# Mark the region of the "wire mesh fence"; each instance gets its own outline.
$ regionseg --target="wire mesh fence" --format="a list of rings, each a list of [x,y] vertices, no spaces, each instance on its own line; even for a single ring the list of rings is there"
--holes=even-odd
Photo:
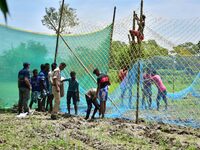
[[[115,21],[112,42],[110,37],[112,30],[112,25],[93,26],[86,23],[81,24],[74,29],[75,35],[62,35],[65,41],[59,39],[58,62],[63,61],[67,63],[67,68],[64,72],[64,77],[69,77],[70,71],[76,71],[78,80],[80,84],[80,92],[81,96],[80,109],[80,114],[84,116],[86,108],[86,104],[84,96],[88,89],[96,87],[96,84],[91,75],[95,78],[92,74],[93,69],[97,67],[103,72],[109,75],[111,82],[109,89],[109,98],[107,106],[107,117],[123,117],[131,119],[135,119],[137,85],[138,61],[140,64],[140,69],[141,73],[140,78],[139,117],[148,120],[181,125],[188,125],[194,127],[200,127],[200,86],[199,82],[200,70],[200,32],[198,28],[200,24],[200,18],[184,19],[186,20],[176,19],[168,19],[160,17],[155,17],[147,11],[145,12],[146,18],[146,25],[144,31],[145,37],[141,44],[141,60],[135,59],[136,53],[132,48],[131,44],[128,38],[129,30],[132,29],[132,15]],[[0,56],[1,76],[1,89],[0,97],[1,107],[11,107],[18,99],[16,77],[17,79],[17,72],[21,67],[23,61],[27,61],[31,63],[31,69],[39,68],[40,64],[53,61],[55,46],[55,36],[30,33],[1,26],[0,29],[1,37],[0,41],[1,45]],[[166,93],[167,109],[165,109],[166,103],[162,99],[163,95],[161,95],[159,111],[157,110],[158,102],[159,87],[153,77],[156,71],[166,88]],[[64,97],[61,106],[61,110],[66,112],[66,101]],[[66,46],[65,42],[70,46],[71,50]],[[12,88],[13,94],[9,94]],[[6,70],[10,70],[8,74]],[[135,45],[137,50],[137,43]]]

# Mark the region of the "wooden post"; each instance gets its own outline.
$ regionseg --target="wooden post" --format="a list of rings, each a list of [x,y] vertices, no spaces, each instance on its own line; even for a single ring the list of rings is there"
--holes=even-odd
[[[110,64],[112,60],[112,54],[111,56],[112,46],[112,41],[114,29],[115,18],[116,12],[116,7],[115,5],[113,13],[113,17],[111,27],[110,40],[110,47],[109,51],[110,49],[109,54],[109,66],[110,68]]]
[[[116,11],[116,6],[114,7],[113,16],[112,25],[111,29],[110,42],[111,42],[110,45],[110,50],[112,45],[112,40],[114,28],[115,19]]]
[[[54,63],[56,63],[57,56],[58,50],[58,46],[60,31],[60,29],[62,17],[64,5],[64,0],[62,0],[61,11],[59,22],[58,29],[56,30],[57,34],[56,45],[55,52]]]
[[[132,29],[135,30],[135,16],[136,14],[134,10],[133,13],[133,25]],[[133,38],[133,43],[135,43],[135,36],[131,37]]]
[[[141,75],[140,69],[140,65],[141,51],[141,40],[136,41],[138,42],[138,59],[139,57],[138,62],[138,68],[137,83],[137,93],[136,108],[136,122],[138,125],[139,119],[139,105],[140,91],[140,73]],[[140,16],[140,26],[141,26],[143,19],[142,17],[143,13],[143,0],[141,0]],[[141,32],[140,30],[139,32]]]

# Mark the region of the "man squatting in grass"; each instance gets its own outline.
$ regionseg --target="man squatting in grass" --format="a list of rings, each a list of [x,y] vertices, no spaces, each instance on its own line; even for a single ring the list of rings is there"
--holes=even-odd
[[[93,75],[94,73],[97,77],[97,90],[95,99],[96,98],[98,97],[100,101],[100,111],[99,116],[103,115],[102,116],[103,119],[105,114],[106,108],[106,103],[108,96],[108,87],[110,84],[109,78],[108,75],[106,75],[102,73],[100,73],[100,71],[96,68],[95,70],[94,68]]]
[[[66,68],[66,65],[63,61],[62,63],[60,63],[59,67],[58,67],[55,69],[54,69],[52,77],[53,81],[52,88],[52,92],[54,96],[55,101],[51,117],[52,119],[56,119],[56,114],[58,113],[60,104],[60,93],[61,77],[61,71],[64,70],[65,66]]]
[[[76,79],[76,74],[73,70],[71,73],[70,71],[70,77],[72,78],[64,79],[63,82],[66,81],[70,82],[69,83],[67,94],[67,106],[68,114],[70,114],[70,110],[71,98],[73,99],[73,102],[75,113],[76,116],[78,113],[78,102],[80,101],[79,94],[79,84],[77,80]]]
[[[167,110],[167,105],[168,107],[167,100],[167,96],[166,98],[167,93],[166,88],[162,81],[160,76],[159,76],[155,70],[152,72],[152,75],[150,79],[154,82],[157,87],[158,91],[157,98],[156,97],[157,106],[157,110],[159,111],[160,100],[162,96],[163,101],[164,99],[165,105],[165,110]]]
[[[33,71],[33,76],[31,78],[31,84],[32,88],[31,95],[31,101],[29,105],[30,109],[32,109],[32,107],[33,103],[37,103],[38,102],[38,98],[40,94],[40,87],[38,75],[38,71],[39,70],[35,69]]]
[[[30,92],[31,88],[30,79],[30,71],[29,73],[30,64],[28,63],[23,63],[23,69],[18,72],[18,81],[19,95],[18,108],[18,112],[19,114],[23,112],[25,112],[29,113],[28,101],[30,98]]]
[[[96,90],[98,89],[94,88],[90,88],[92,89],[89,89],[87,93],[85,95],[86,100],[87,104],[87,111],[85,119],[87,120],[89,118],[92,107],[92,103],[95,107],[92,117],[91,118],[91,119],[95,119],[95,115],[97,111],[97,109],[98,111],[100,107],[97,100],[96,95]]]

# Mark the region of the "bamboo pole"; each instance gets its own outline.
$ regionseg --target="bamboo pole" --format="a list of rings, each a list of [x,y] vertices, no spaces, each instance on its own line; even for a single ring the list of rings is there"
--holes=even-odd
[[[56,63],[57,56],[58,50],[58,44],[59,40],[60,30],[61,23],[63,12],[64,4],[64,0],[62,0],[61,11],[59,22],[58,29],[56,30],[57,34],[56,45],[55,52],[54,63]]]
[[[111,29],[110,42],[110,51],[112,47],[112,41],[114,28],[115,19],[116,13],[116,5],[114,8],[113,14],[112,25]]]
[[[112,47],[112,43],[114,28],[115,19],[116,11],[116,7],[115,5],[113,13],[113,17],[111,27],[110,40],[110,47],[109,51],[110,49],[109,53],[109,57],[110,55],[109,60],[109,67],[111,62],[112,56],[111,58],[112,54],[111,56]]]
[[[139,121],[139,104],[140,90],[140,73],[141,75],[140,69],[140,65],[141,51],[141,40],[138,40],[138,59],[139,57],[138,62],[138,68],[137,72],[138,70],[137,81],[137,93],[136,108],[136,122],[138,125]],[[143,0],[141,0],[140,16],[140,26],[141,26],[143,19],[142,17],[143,13]],[[141,32],[140,30],[139,32]],[[140,29],[141,31],[141,28]]]
[[[135,16],[136,14],[134,10],[133,13],[133,25],[132,29],[135,30]],[[133,38],[133,43],[135,43],[135,36],[131,37]]]

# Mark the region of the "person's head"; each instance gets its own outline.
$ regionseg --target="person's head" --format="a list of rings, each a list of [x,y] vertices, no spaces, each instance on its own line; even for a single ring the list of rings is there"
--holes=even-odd
[[[33,71],[33,76],[37,76],[38,75],[38,71],[39,70],[35,69]]]
[[[50,71],[50,64],[49,63],[45,63],[45,71],[48,72]]]
[[[70,72],[70,77],[73,79],[77,78],[76,77],[76,73],[73,71]]]
[[[23,65],[23,66],[25,69],[29,69],[30,68],[30,64],[28,62],[24,62]]]
[[[42,64],[40,66],[41,71],[44,71],[45,70],[45,66],[46,65]]]
[[[52,72],[57,66],[57,64],[56,63],[52,63],[51,66]]]
[[[101,75],[100,74],[100,72],[98,68],[95,68],[93,72],[93,74],[95,74],[97,76]]]
[[[63,61],[61,64],[60,62],[59,69],[61,70],[65,70],[63,69],[67,66],[66,65]]]
[[[156,70],[153,70],[152,73],[153,76],[157,74]]]

